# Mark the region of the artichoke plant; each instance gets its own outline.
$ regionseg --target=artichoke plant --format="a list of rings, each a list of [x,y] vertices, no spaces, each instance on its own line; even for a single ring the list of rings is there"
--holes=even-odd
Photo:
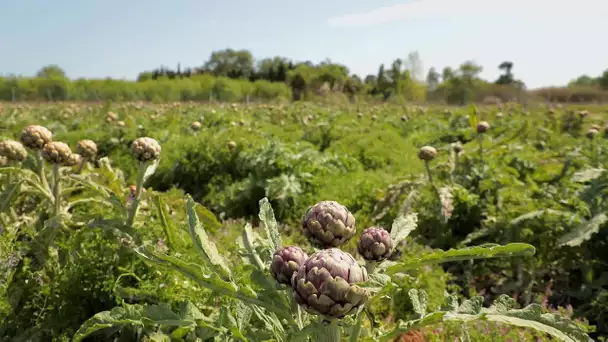
[[[45,127],[37,125],[30,125],[25,127],[22,131],[20,136],[20,140],[25,147],[33,149],[38,150],[42,149],[44,145],[52,141],[52,132]]]
[[[325,248],[336,247],[343,244],[352,238],[356,231],[355,218],[346,207],[335,201],[321,201],[313,206],[307,211],[302,220],[302,225],[304,233],[312,242]]]
[[[392,254],[393,244],[390,234],[384,229],[375,227],[371,227],[364,230],[361,234],[358,246],[358,251],[365,260],[370,261],[381,261],[387,259]]]
[[[22,144],[16,141],[12,140],[6,140],[0,142],[0,156],[6,157],[7,161],[20,162],[24,161],[27,157],[27,151]]]
[[[274,253],[270,268],[270,272],[278,283],[287,285],[291,284],[291,279],[294,273],[298,271],[299,267],[308,259],[308,255],[298,246],[288,246],[290,247],[285,247],[278,250]]]
[[[308,312],[332,318],[339,318],[356,313],[366,302],[371,294],[367,291],[355,284],[368,281],[367,271],[359,265],[351,255],[337,248],[331,248],[316,252],[305,261],[293,275],[292,280],[293,296],[296,302]]]

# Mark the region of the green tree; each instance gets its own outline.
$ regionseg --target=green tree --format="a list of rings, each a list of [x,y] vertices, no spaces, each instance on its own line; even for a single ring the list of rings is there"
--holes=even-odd
[[[66,74],[64,70],[57,65],[52,64],[54,65],[48,65],[42,68],[37,72],[36,77],[43,78],[66,78]]]
[[[513,62],[507,61],[500,63],[499,68],[502,72],[503,70],[503,74],[499,76],[498,80],[494,83],[498,84],[503,85],[508,85],[513,84],[514,80],[513,73],[512,75]]]
[[[213,51],[208,61],[204,64],[203,69],[210,72],[216,76],[223,76],[236,79],[243,78],[249,78],[254,73],[254,66],[253,57],[250,51],[246,50],[242,50],[224,49],[226,50]]]

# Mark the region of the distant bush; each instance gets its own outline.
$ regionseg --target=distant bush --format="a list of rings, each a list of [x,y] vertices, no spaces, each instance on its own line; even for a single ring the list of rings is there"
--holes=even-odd
[[[8,78],[0,78],[0,100],[9,101],[105,101],[135,101],[139,100],[157,102],[180,101],[242,101],[246,99],[262,101],[281,99],[290,99],[292,90],[286,84],[266,81],[258,81],[254,82],[207,75],[201,75],[194,77],[174,80],[166,79],[148,80],[140,82],[110,79],[84,79],[70,80],[64,77]]]

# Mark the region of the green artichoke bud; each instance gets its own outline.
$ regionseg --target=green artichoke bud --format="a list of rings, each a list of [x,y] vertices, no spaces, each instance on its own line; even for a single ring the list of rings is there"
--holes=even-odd
[[[291,279],[294,273],[298,271],[299,267],[308,259],[308,255],[298,246],[288,246],[290,247],[285,247],[278,250],[274,253],[272,262],[270,268],[270,272],[278,283],[289,285],[291,284]]]
[[[365,303],[370,295],[369,291],[359,287],[355,283],[368,281],[367,271],[359,265],[351,255],[336,248],[332,248],[319,251],[310,256],[293,275],[291,282],[294,300],[309,313],[327,316],[334,318],[339,318],[356,313]]]
[[[43,146],[52,141],[52,132],[45,127],[37,125],[29,125],[23,129],[21,133],[20,140],[25,147],[37,150],[43,149]]]
[[[42,152],[42,157],[51,163],[56,164],[66,164],[71,156],[72,152],[70,148],[66,143],[53,141],[44,145]]]
[[[236,142],[232,141],[228,141],[226,144],[229,150],[232,152],[236,149],[237,145]]]
[[[586,137],[589,139],[594,139],[594,138],[599,132],[598,130],[594,128],[590,128],[586,133]]]
[[[485,121],[480,121],[477,125],[477,132],[481,134],[482,134],[488,131],[490,127],[489,123]]]
[[[579,117],[584,118],[588,116],[589,114],[590,113],[586,110],[583,110],[578,112]]]
[[[0,156],[6,157],[7,161],[21,162],[25,160],[28,154],[27,151],[22,144],[16,141],[12,140],[6,140],[0,142]]]
[[[358,252],[365,260],[372,261],[381,261],[387,259],[392,253],[393,243],[390,234],[382,228],[371,227],[366,229],[361,233],[358,248]]]
[[[191,123],[191,128],[192,130],[196,130],[197,131],[201,129],[202,125],[199,121],[196,121]]]
[[[339,246],[352,238],[356,231],[355,218],[346,207],[335,201],[321,201],[310,208],[304,216],[302,220],[302,224],[305,235],[314,243],[327,248]]]
[[[147,137],[142,137],[137,139],[132,143],[131,148],[131,152],[133,157],[138,160],[142,162],[148,162],[156,160],[160,157],[161,147],[159,143],[155,139]]]
[[[438,153],[436,149],[434,147],[428,146],[424,146],[420,148],[418,155],[419,159],[426,161],[429,161],[435,159]]]
[[[65,163],[66,166],[75,166],[81,164],[83,159],[81,155],[76,153],[74,153],[70,155],[68,159]]]
[[[90,160],[94,158],[98,151],[98,150],[97,146],[95,142],[91,140],[86,139],[78,142],[77,148],[77,152],[86,160]]]
[[[106,121],[108,122],[115,121],[118,119],[118,115],[116,113],[112,112],[108,112],[106,117]]]

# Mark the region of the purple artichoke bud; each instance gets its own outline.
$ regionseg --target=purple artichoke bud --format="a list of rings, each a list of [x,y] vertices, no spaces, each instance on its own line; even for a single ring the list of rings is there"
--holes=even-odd
[[[366,290],[356,285],[356,283],[368,281],[367,271],[359,265],[351,255],[336,248],[331,248],[316,252],[305,261],[293,275],[291,282],[294,300],[309,313],[327,316],[334,318],[339,318],[356,313],[361,306],[368,300],[370,293]]]
[[[285,247],[278,250],[274,253],[272,262],[270,268],[270,272],[278,283],[289,285],[294,272],[297,272],[298,268],[308,259],[308,255],[298,246],[288,246],[290,247]]]
[[[352,238],[356,231],[355,218],[346,207],[335,201],[321,201],[310,208],[303,218],[302,224],[305,235],[314,243],[322,246],[326,248],[339,246]]]
[[[21,133],[20,140],[25,147],[37,150],[40,150],[46,144],[52,141],[52,132],[45,127],[37,125],[29,125],[23,129]]]
[[[358,246],[358,252],[365,260],[372,261],[381,261],[387,259],[392,253],[393,244],[389,233],[381,228],[371,227],[364,230],[361,234]]]

